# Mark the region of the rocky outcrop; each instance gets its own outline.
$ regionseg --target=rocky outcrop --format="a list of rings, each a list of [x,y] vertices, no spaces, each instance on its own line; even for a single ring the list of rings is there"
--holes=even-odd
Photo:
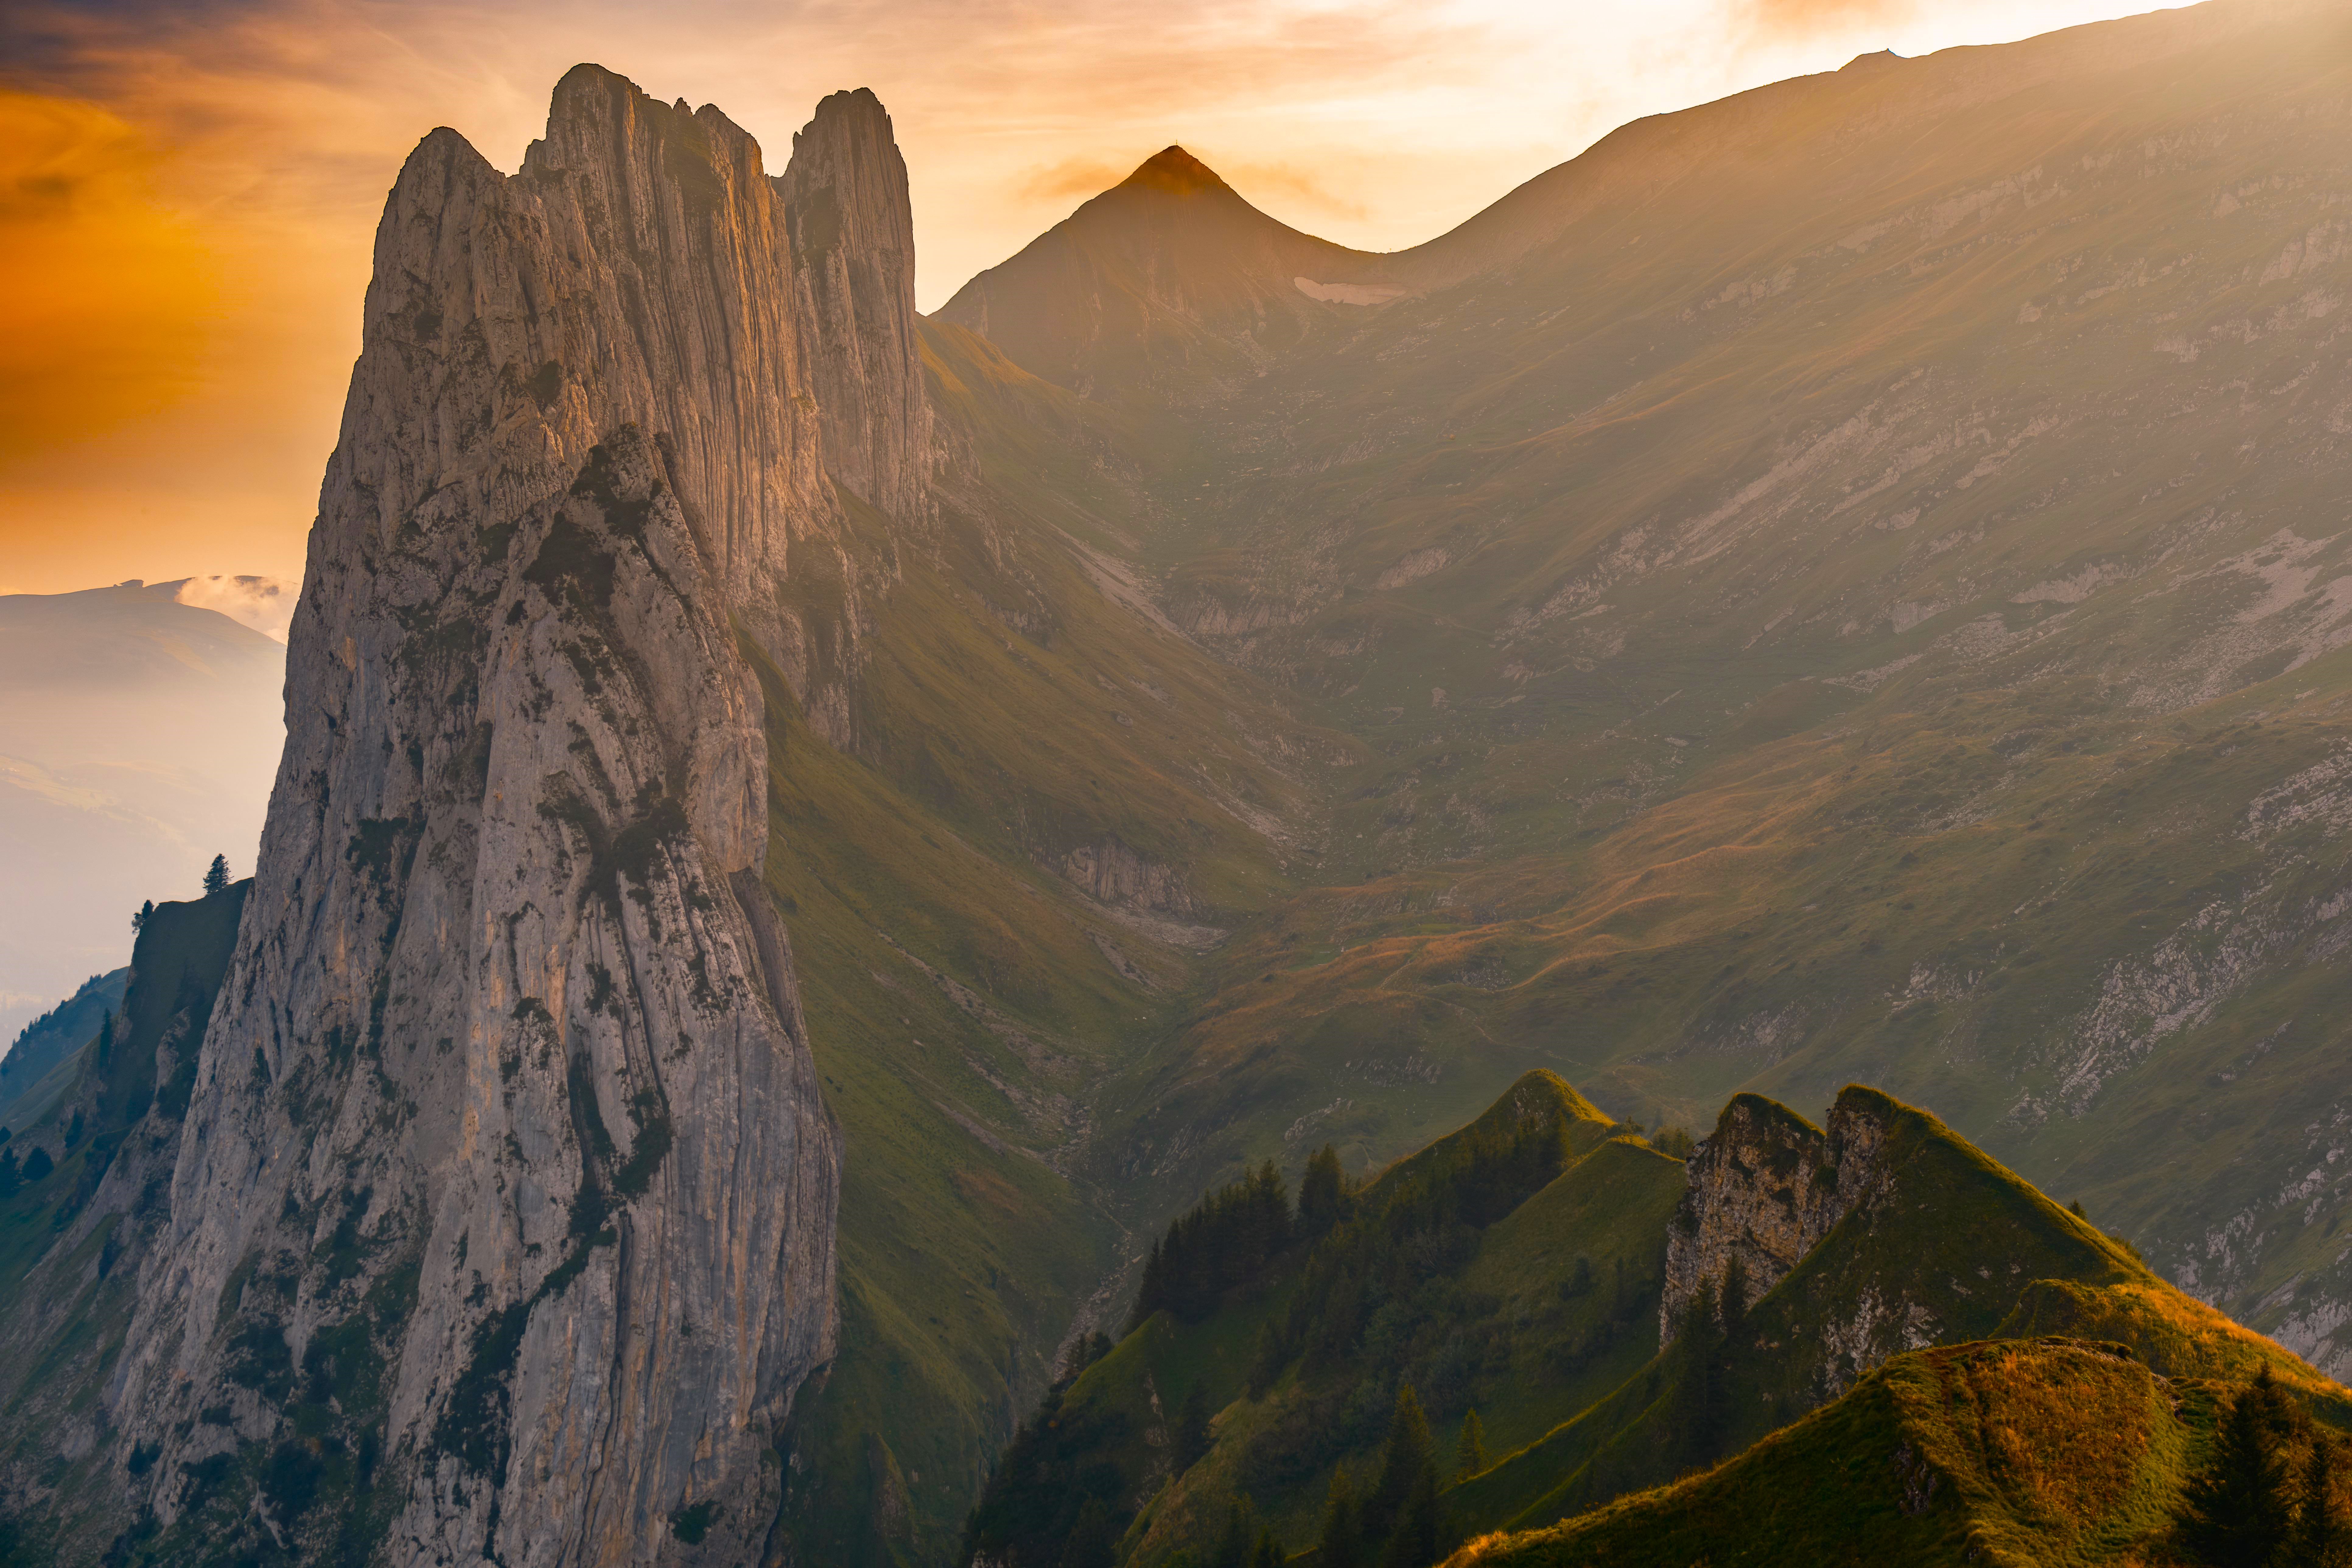
[[[1107,905],[1181,915],[1195,913],[1198,909],[1181,868],[1148,859],[1115,835],[1105,835],[1099,841],[1068,850],[1059,863],[1062,875],[1097,901]]]
[[[1702,1285],[1711,1283],[1719,1289],[1733,1258],[1742,1266],[1750,1300],[1770,1289],[1824,1237],[1844,1211],[1838,1205],[1836,1167],[1829,1156],[1829,1140],[1819,1128],[1779,1103],[1749,1093],[1734,1097],[1720,1114],[1716,1130],[1686,1163],[1687,1190],[1669,1231],[1660,1321],[1661,1344],[1671,1343]]]
[[[1733,1258],[1740,1261],[1750,1302],[1773,1289],[1845,1215],[1885,1192],[1891,1176],[1883,1152],[1895,1101],[1857,1086],[1843,1092],[1832,1110],[1827,1132],[1780,1103],[1751,1093],[1736,1096],[1720,1114],[1717,1127],[1686,1163],[1688,1187],[1669,1232],[1660,1319],[1661,1345],[1671,1343],[1701,1285],[1712,1283],[1718,1291]]]
[[[905,171],[887,113],[871,90],[828,95],[794,142],[789,166],[774,182],[784,205],[794,264],[806,294],[804,355],[822,423],[826,469],[837,482],[892,519],[914,521],[929,506],[932,424],[923,384],[913,283],[912,217]]]
[[[288,741],[233,961],[203,1042],[161,1237],[141,1262],[139,1310],[105,1394],[135,1504],[190,1539],[371,1546],[394,1563],[757,1561],[775,1508],[774,1436],[805,1375],[831,1354],[838,1135],[820,1099],[784,934],[764,886],[768,751],[747,636],[822,710],[855,661],[812,658],[811,594],[782,591],[809,561],[846,559],[828,471],[887,476],[908,510],[919,472],[887,456],[921,426],[919,371],[894,326],[812,321],[811,312],[903,296],[912,253],[856,240],[832,282],[808,281],[791,258],[786,205],[751,140],[711,108],[667,107],[587,66],[558,85],[547,132],[509,179],[446,130],[427,136],[401,173],[380,227],[362,353],[326,480],[288,662]],[[820,183],[844,212],[905,212],[903,174],[872,99]],[[871,419],[823,407],[809,344],[856,347]],[[855,636],[858,572],[824,572],[841,637]]]

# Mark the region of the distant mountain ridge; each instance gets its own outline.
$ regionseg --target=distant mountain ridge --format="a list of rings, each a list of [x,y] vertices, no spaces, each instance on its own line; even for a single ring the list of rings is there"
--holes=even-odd
[[[69,997],[24,1026],[0,1058],[0,1128],[21,1126],[27,1114],[37,1115],[47,1107],[24,1104],[27,1095],[76,1051],[95,1038],[110,1013],[121,1004],[128,971],[126,967],[91,977]]]
[[[1117,404],[1148,385],[1181,396],[1249,374],[1310,329],[1322,307],[1297,282],[1380,284],[1391,281],[1383,258],[1305,235],[1261,213],[1181,147],[1171,145],[1002,265],[970,279],[937,314],[938,320],[981,333],[1032,374],[1072,390]]]
[[[1361,263],[1406,291],[1379,306],[1286,299],[1264,219],[1198,258],[1131,192],[1089,205],[943,312],[971,324],[982,297],[1028,302],[980,330],[1015,362],[1087,395],[1139,432],[1115,447],[1155,508],[1134,557],[1168,619],[1379,759],[1336,769],[1314,883],[1207,960],[1206,992],[1178,1034],[1106,1093],[1105,1173],[1178,1195],[1307,1139],[1376,1161],[1462,1117],[1530,1060],[1559,1068],[1610,1110],[1652,1122],[1695,1119],[1738,1090],[1822,1100],[1857,1076],[1929,1101],[2004,1161],[2115,1217],[2168,1276],[2338,1369],[2352,1274],[2325,1227],[2352,1199],[2331,1155],[2345,1079],[2343,705],[2352,698],[2342,425],[2352,394],[2335,341],[2352,278],[2342,226],[2352,25],[2335,5],[2217,2],[2002,45],[1854,64],[1625,127],[1429,247]],[[1151,300],[1151,334],[1055,339],[1031,322],[1094,321],[1104,279]],[[2179,1127],[2191,1154],[2151,1181],[2149,1126]]]
[[[227,616],[182,599],[183,583],[122,584],[67,594],[0,595],[0,840],[10,855],[12,898],[0,912],[0,994],[26,998],[21,1010],[0,1003],[0,1026],[15,1025],[90,973],[118,967],[129,951],[129,917],[148,899],[191,891],[215,852],[249,867],[282,737],[285,647]]]

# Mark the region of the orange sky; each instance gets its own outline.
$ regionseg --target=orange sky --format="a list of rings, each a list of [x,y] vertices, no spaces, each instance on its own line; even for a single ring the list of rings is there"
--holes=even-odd
[[[454,125],[499,167],[514,168],[563,69],[593,59],[663,97],[715,102],[761,140],[776,170],[815,100],[838,87],[872,86],[892,110],[911,175],[925,309],[1171,141],[1184,143],[1276,217],[1360,248],[1391,248],[1430,237],[1621,123],[1890,47],[1908,55],[2151,8],[2104,0],[814,0],[688,5],[382,0],[10,0],[0,17],[0,592],[58,592],[131,577],[251,572],[295,577],[352,354],[376,212],[402,159],[427,129]]]

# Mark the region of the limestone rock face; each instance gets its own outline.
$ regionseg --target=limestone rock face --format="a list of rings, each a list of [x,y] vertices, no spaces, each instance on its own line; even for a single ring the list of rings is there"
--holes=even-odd
[[[827,96],[795,140],[790,163],[775,183],[786,210],[793,256],[807,294],[805,358],[823,424],[825,467],[838,482],[891,518],[911,521],[927,510],[933,462],[931,420],[922,381],[914,289],[912,216],[904,167],[887,111],[870,90],[860,89]]]
[[[1688,1187],[1669,1234],[1661,1314],[1661,1344],[1671,1343],[1693,1297],[1704,1282],[1720,1286],[1733,1257],[1741,1260],[1750,1302],[1778,1284],[1844,1216],[1885,1195],[1893,1177],[1883,1150],[1887,1135],[1887,1101],[1875,1092],[1848,1089],[1833,1105],[1827,1132],[1775,1101],[1753,1094],[1738,1095],[1724,1108],[1716,1129],[1687,1163]]]
[[[1660,1322],[1662,1345],[1672,1342],[1693,1298],[1705,1282],[1718,1288],[1733,1258],[1741,1262],[1750,1301],[1770,1289],[1821,1239],[1844,1213],[1838,1195],[1839,1176],[1822,1131],[1780,1104],[1759,1096],[1741,1094],[1727,1104],[1716,1129],[1686,1163],[1688,1188],[1669,1232]]]
[[[838,1134],[820,1098],[785,939],[764,887],[768,747],[740,630],[823,705],[809,596],[782,591],[811,551],[843,552],[828,465],[919,510],[920,371],[881,305],[847,328],[811,314],[910,298],[911,246],[849,245],[822,285],[793,267],[785,203],[751,140],[715,110],[667,107],[586,66],[558,85],[547,132],[509,179],[447,130],[427,136],[403,170],[380,226],[361,358],[326,479],[288,661],[288,742],[235,954],[204,1040],[161,1237],[141,1261],[141,1309],[106,1392],[135,1499],[173,1529],[229,1506],[288,1542],[365,1539],[394,1563],[757,1562],[775,1506],[774,1434],[803,1378],[831,1354]],[[904,216],[904,174],[870,94],[820,143],[837,210]],[[854,349],[866,414],[824,407],[807,345]],[[830,572],[837,626],[856,626],[856,574]]]

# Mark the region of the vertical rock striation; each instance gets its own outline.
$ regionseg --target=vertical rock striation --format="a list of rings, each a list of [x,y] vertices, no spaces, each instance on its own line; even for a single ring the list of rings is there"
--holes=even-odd
[[[887,111],[869,89],[828,95],[795,140],[787,171],[774,181],[787,214],[793,255],[807,297],[805,355],[823,426],[826,468],[837,482],[893,520],[913,521],[929,504],[931,472],[931,419],[922,381],[914,289],[912,217],[904,166]]]
[[[811,696],[810,594],[782,592],[810,547],[841,559],[841,517],[826,468],[872,483],[897,513],[919,510],[923,405],[910,329],[882,307],[912,295],[903,171],[870,94],[811,128],[824,167],[804,184],[849,215],[823,279],[793,264],[785,199],[750,138],[714,110],[663,106],[608,72],[582,66],[557,86],[547,132],[509,179],[446,129],[425,138],[403,169],[380,225],[361,357],[323,489],[288,663],[288,741],[235,953],[204,1040],[161,1236],[141,1262],[140,1309],[106,1393],[133,1492],[159,1527],[216,1543],[237,1531],[404,1563],[757,1561],[775,1507],[774,1429],[834,1341],[833,1236],[840,1149],[810,1058],[787,942],[763,886],[768,751],[747,636]],[[856,626],[856,574],[829,572],[838,626]],[[814,362],[832,386],[856,408],[824,407]]]

